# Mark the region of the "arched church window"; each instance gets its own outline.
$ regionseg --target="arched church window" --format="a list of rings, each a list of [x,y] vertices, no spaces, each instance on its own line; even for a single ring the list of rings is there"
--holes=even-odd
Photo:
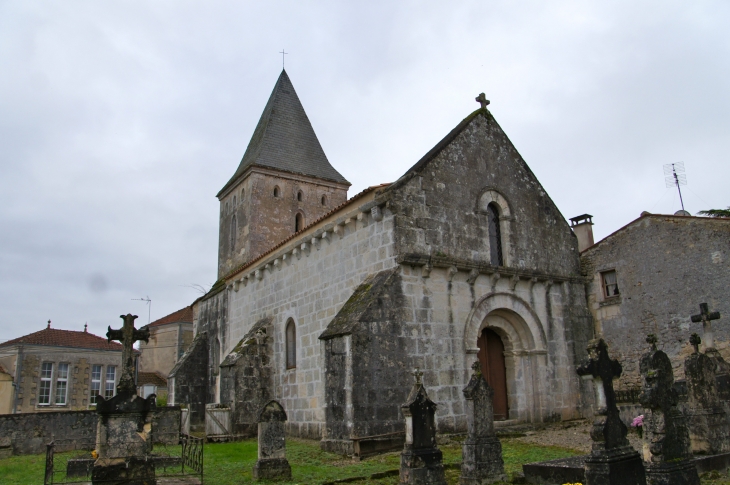
[[[245,190],[246,189],[242,188],[240,194],[240,200],[242,204],[244,199],[245,194]]]
[[[237,206],[237,198],[234,194],[233,201],[232,207],[234,208],[234,211],[236,206]]]
[[[297,200],[301,202],[303,199],[303,194],[301,190],[297,192]]]
[[[274,187],[273,196],[276,198],[280,197],[280,190],[278,186],[276,186]]]
[[[289,369],[296,368],[296,331],[295,324],[294,320],[290,318],[287,322],[285,331],[286,343],[286,368]]]
[[[303,214],[298,212],[295,216],[295,225],[294,232],[296,233],[302,230],[304,226]]]
[[[322,195],[321,200],[321,204],[324,206],[328,205],[327,204],[327,199],[326,195]]]
[[[487,206],[488,228],[490,251],[490,256],[491,264],[495,266],[503,266],[503,254],[499,212],[496,203],[491,203]]]
[[[237,235],[237,220],[235,215],[234,215],[231,220],[230,233],[230,248],[232,252],[235,248],[236,239]]]

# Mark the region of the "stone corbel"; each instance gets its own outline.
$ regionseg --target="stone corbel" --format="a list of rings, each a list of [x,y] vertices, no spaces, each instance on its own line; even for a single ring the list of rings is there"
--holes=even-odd
[[[329,243],[330,233],[331,232],[324,230],[320,237],[321,239],[321,241],[328,241]]]
[[[534,286],[538,281],[538,278],[534,277],[533,277],[529,280],[528,281],[528,292],[530,292],[531,293]]]
[[[295,248],[292,250],[292,254],[298,259],[300,259],[301,255],[300,249],[299,248]]]
[[[300,246],[301,252],[306,255],[308,256],[308,255],[310,248],[310,244],[306,242],[303,242]]]
[[[250,275],[246,275],[248,276],[244,276],[241,280],[244,286],[244,287],[248,285],[247,284],[250,278]]]
[[[230,285],[227,285],[226,289],[229,291],[233,290],[233,286],[235,285],[232,284],[228,284]]]
[[[318,251],[320,248],[320,241],[321,241],[319,237],[313,237],[311,241],[312,246],[314,246]]]
[[[255,269],[255,277],[257,280],[261,280],[263,277],[263,272],[261,269],[257,269],[256,271]]]
[[[550,298],[550,295],[551,289],[555,282],[551,279],[549,279],[545,282],[546,296],[548,298]]]
[[[480,273],[478,269],[474,268],[470,272],[468,276],[467,281],[469,285],[474,285],[474,284]]]
[[[278,258],[274,260],[273,265],[277,270],[281,270],[281,260]]]
[[[452,281],[454,276],[458,273],[458,269],[454,266],[451,266],[447,271],[447,278],[450,283]]]
[[[511,291],[515,291],[515,289],[520,279],[518,275],[513,275],[510,279],[510,281],[509,286]]]
[[[367,226],[368,223],[367,214],[366,212],[361,212],[357,214],[357,221],[361,223],[363,227]]]
[[[235,280],[233,284],[233,289],[235,292],[239,292],[240,280]]]
[[[422,266],[421,270],[421,274],[422,278],[429,278],[432,270],[432,266],[430,263],[423,266]]]
[[[496,286],[496,285],[498,281],[501,277],[501,274],[497,271],[493,273],[490,278],[491,281],[490,282],[493,287]]]
[[[382,220],[383,216],[381,208],[378,206],[373,206],[370,210],[371,216],[374,221],[378,222]]]
[[[333,228],[333,230],[334,234],[338,235],[341,240],[344,235],[344,226],[339,224],[336,224]]]

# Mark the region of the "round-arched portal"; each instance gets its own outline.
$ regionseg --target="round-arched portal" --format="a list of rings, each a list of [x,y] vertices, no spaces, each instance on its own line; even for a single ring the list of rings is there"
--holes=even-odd
[[[495,418],[532,422],[542,421],[543,413],[540,396],[546,368],[546,342],[542,326],[536,314],[526,302],[513,294],[495,293],[483,297],[477,304],[467,320],[464,334],[466,355],[465,368],[469,368],[475,360],[479,360],[483,373],[495,391]]]

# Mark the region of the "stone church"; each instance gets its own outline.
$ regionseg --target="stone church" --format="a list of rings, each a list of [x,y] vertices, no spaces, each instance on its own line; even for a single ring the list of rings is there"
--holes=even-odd
[[[494,405],[497,418],[517,422],[541,422],[576,418],[584,415],[583,383],[574,372],[594,331],[575,233],[487,108],[488,102],[480,96],[481,107],[467,116],[394,183],[373,186],[348,199],[349,182],[329,163],[287,73],[282,71],[237,170],[216,196],[220,201],[218,283],[194,304],[195,340],[170,374],[170,402],[188,404],[193,422],[203,422],[206,404],[231,408],[231,434],[253,433],[257,411],[268,399],[277,399],[287,411],[289,434],[321,440],[322,448],[349,454],[364,439],[402,434],[404,427],[400,409],[411,386],[413,368],[420,368],[430,397],[438,404],[437,419],[440,433],[466,430],[463,394],[473,361],[478,360],[496,393]]]

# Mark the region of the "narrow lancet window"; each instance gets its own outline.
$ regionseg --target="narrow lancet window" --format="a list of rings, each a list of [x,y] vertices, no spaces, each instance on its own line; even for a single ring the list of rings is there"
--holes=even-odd
[[[286,341],[286,369],[296,368],[296,331],[295,324],[293,319],[289,319],[286,325],[285,333]]]
[[[495,266],[503,266],[503,261],[502,240],[500,226],[500,219],[498,210],[495,203],[490,203],[487,208],[490,254],[491,264]]]
[[[232,252],[235,248],[236,239],[237,235],[237,220],[235,215],[234,215],[231,220],[230,233],[230,248]]]
[[[303,216],[301,213],[297,213],[295,217],[295,225],[294,232],[296,233],[303,229]]]

